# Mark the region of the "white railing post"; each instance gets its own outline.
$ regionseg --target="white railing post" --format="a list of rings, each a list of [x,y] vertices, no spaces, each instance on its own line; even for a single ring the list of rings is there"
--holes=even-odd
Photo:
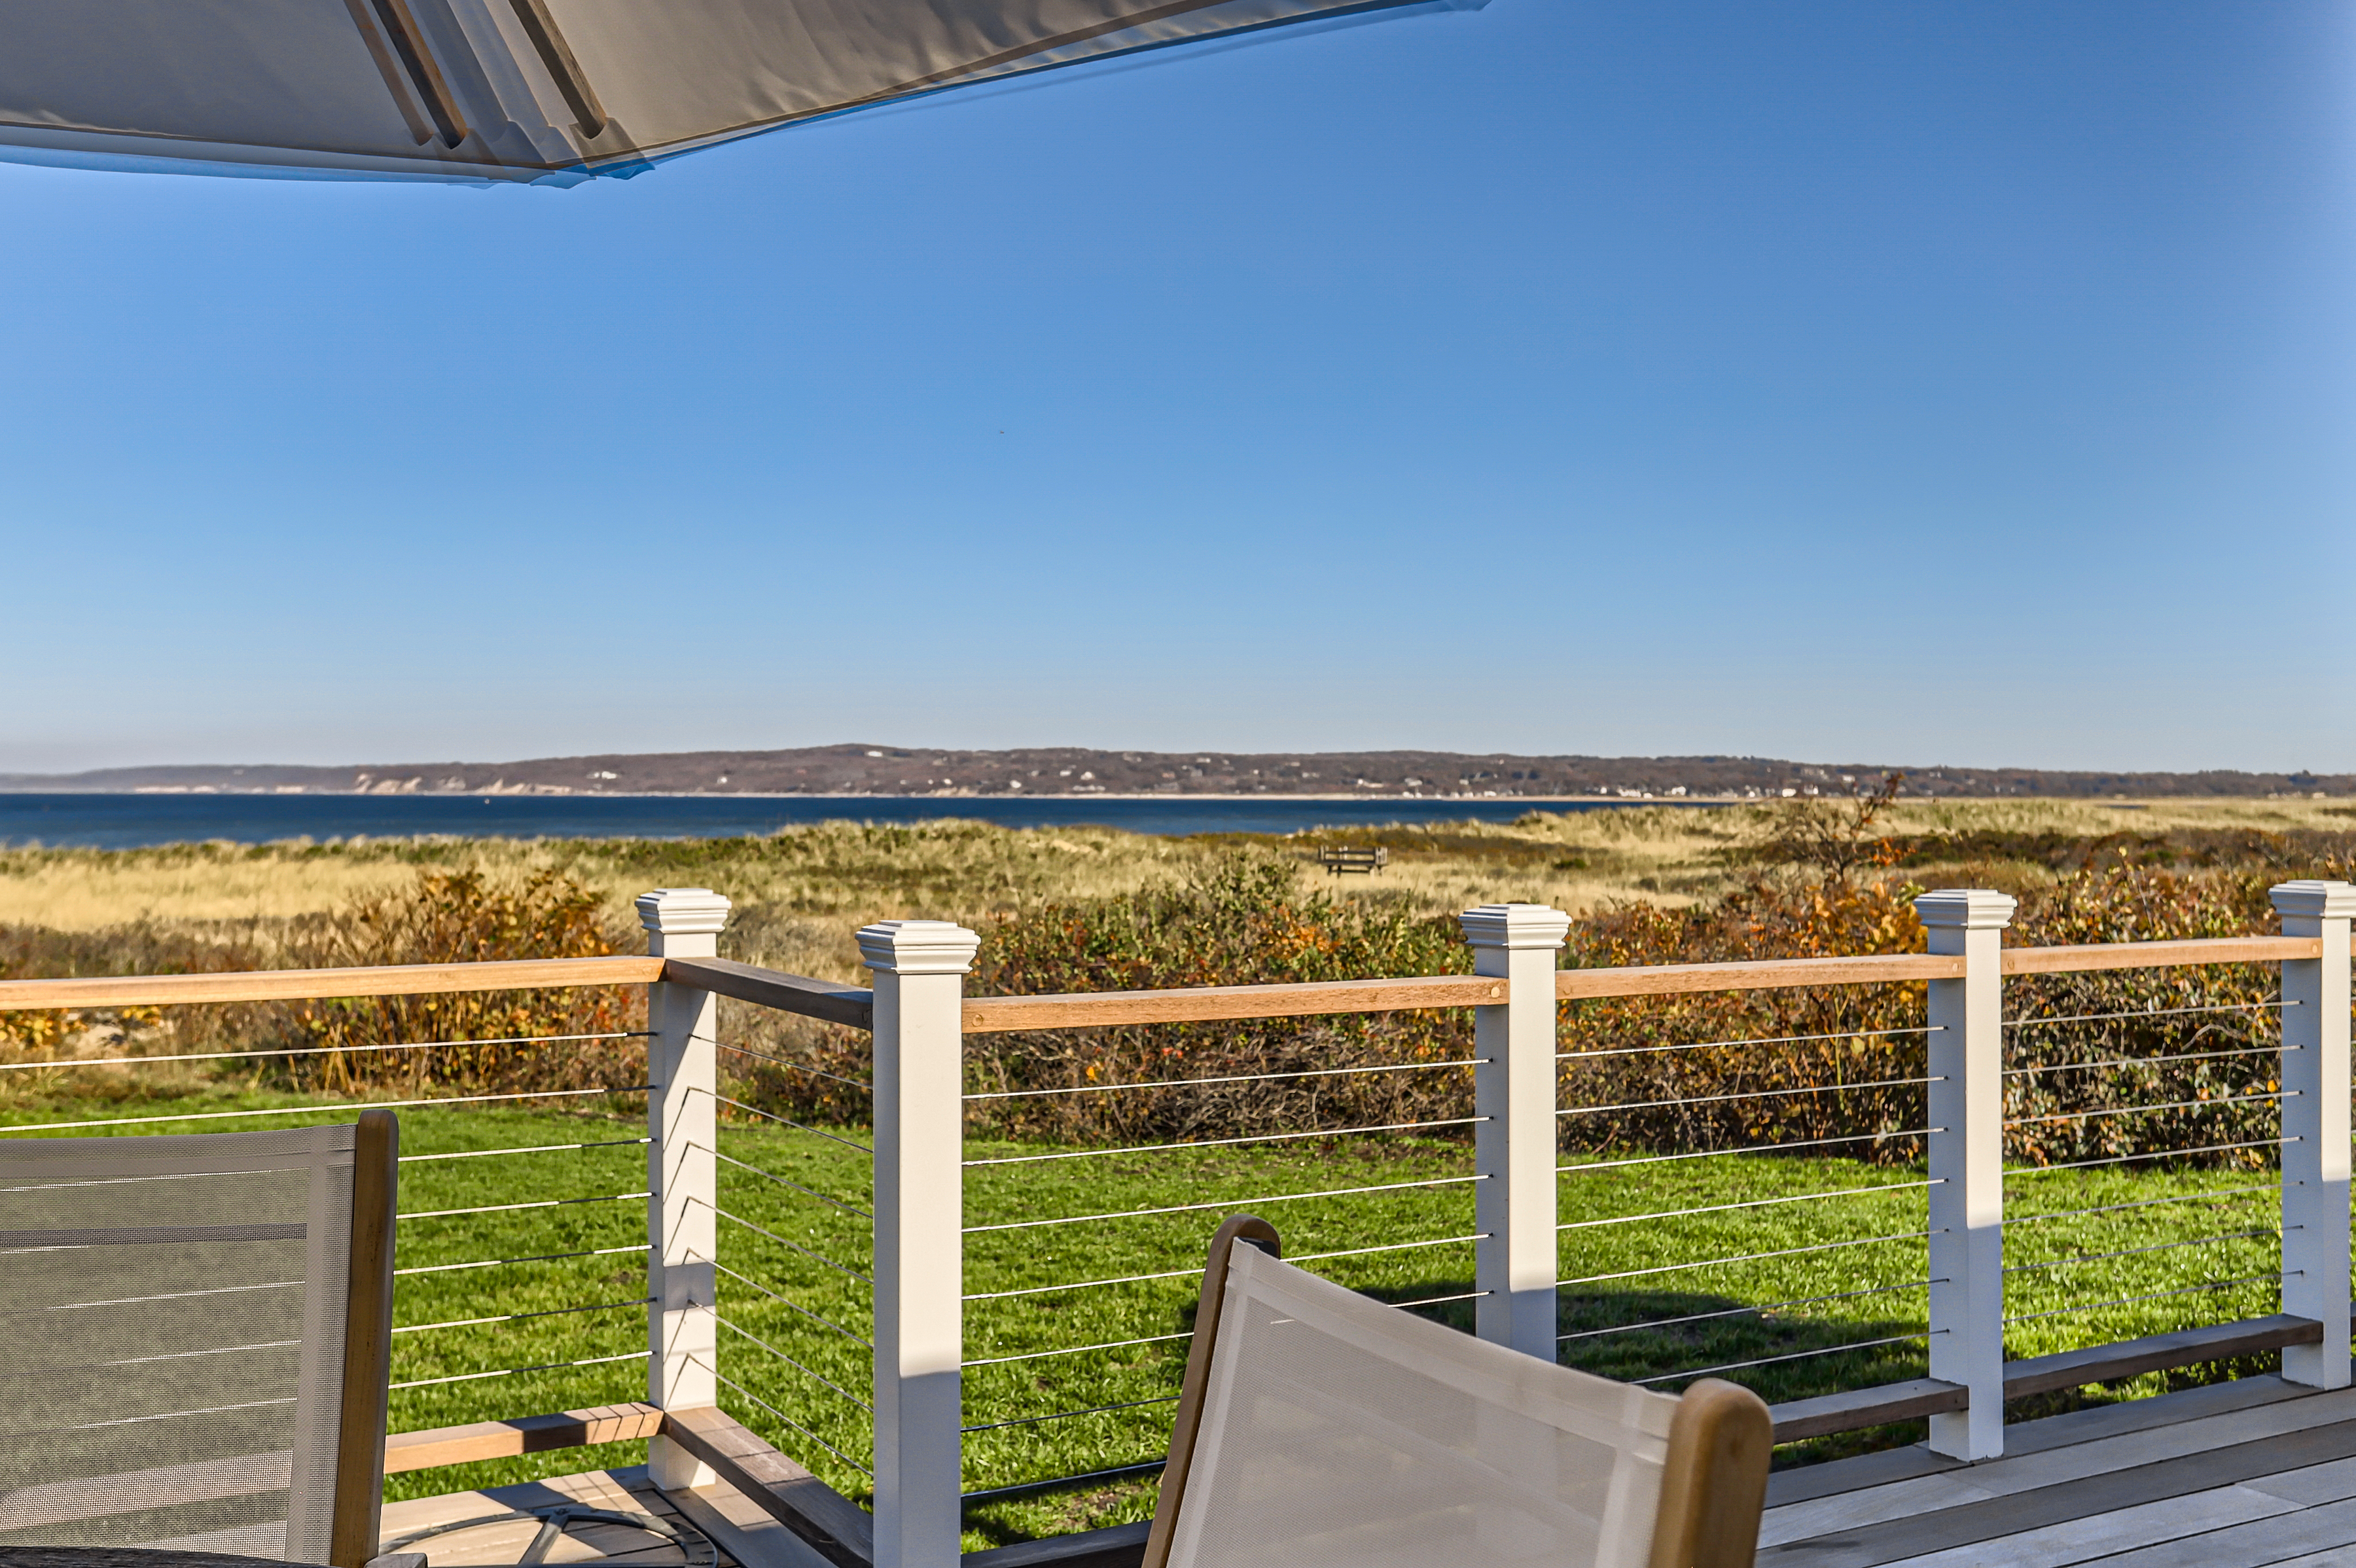
[[[717,1403],[715,1295],[716,1219],[716,999],[710,992],[659,981],[648,988],[648,1401],[665,1410],[711,1407]],[[712,958],[732,905],[726,897],[703,888],[663,888],[635,900],[653,957]],[[649,1475],[656,1487],[672,1489],[710,1484],[716,1478],[708,1466],[664,1436],[649,1439]]]
[[[2297,880],[2270,889],[2284,936],[2321,939],[2319,958],[2285,961],[2281,972],[2281,1135],[2283,1266],[2282,1311],[2323,1324],[2321,1344],[2284,1348],[2280,1370],[2286,1381],[2319,1389],[2340,1389],[2351,1384],[2350,1304],[2351,1285],[2351,918],[2356,915],[2356,886],[2338,881]]]
[[[2002,1452],[2004,1381],[2002,934],[2017,907],[2016,899],[1994,891],[1949,889],[1926,893],[1913,902],[1926,929],[1928,952],[1965,959],[1964,977],[1928,982],[1929,1169],[1929,1360],[1931,1376],[1968,1389],[1968,1409],[1930,1417],[1929,1447],[1944,1456],[1973,1460],[1996,1456]]]
[[[1475,1111],[1483,1119],[1475,1127],[1475,1230],[1483,1238],[1475,1243],[1475,1329],[1478,1337],[1553,1362],[1557,1350],[1558,1315],[1557,957],[1569,929],[1569,916],[1547,906],[1515,903],[1485,906],[1463,912],[1459,920],[1474,951],[1475,973],[1506,981],[1505,1001],[1475,1008]]]
[[[948,921],[900,920],[870,925],[856,933],[863,961],[873,972],[874,1568],[957,1568],[961,1530],[962,1196],[962,980],[979,949],[979,935]]]

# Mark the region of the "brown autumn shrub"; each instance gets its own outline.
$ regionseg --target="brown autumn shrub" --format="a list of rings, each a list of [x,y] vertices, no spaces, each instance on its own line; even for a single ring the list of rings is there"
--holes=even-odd
[[[645,1005],[638,987],[615,986],[327,999],[294,1004],[279,1014],[273,1035],[290,1045],[337,1048],[289,1059],[283,1072],[298,1088],[338,1092],[409,1091],[444,1085],[489,1091],[637,1085],[645,1080],[642,1039],[605,1037],[642,1030]],[[605,929],[596,893],[571,878],[542,871],[511,886],[494,885],[480,871],[425,872],[404,890],[361,901],[300,928],[289,940],[290,955],[299,968],[478,962],[514,959],[603,956],[620,950],[616,934]],[[408,1046],[439,1042],[433,1049],[351,1048]]]

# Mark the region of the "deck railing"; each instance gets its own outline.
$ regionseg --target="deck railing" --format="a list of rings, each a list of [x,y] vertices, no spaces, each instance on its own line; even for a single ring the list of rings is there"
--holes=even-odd
[[[2284,1378],[2320,1390],[2350,1383],[2350,933],[2356,887],[2299,881],[2275,889],[2280,936],[2026,949],[2002,946],[2013,901],[1981,890],[1924,895],[1927,953],[1611,969],[1558,969],[1568,918],[1538,905],[1493,905],[1464,915],[1474,973],[1057,996],[964,997],[978,936],[943,921],[888,921],[858,933],[872,990],[787,975],[717,957],[728,901],[704,889],[663,889],[639,899],[647,957],[232,974],[0,982],[0,1009],[118,1007],[614,984],[648,985],[644,1077],[564,1093],[646,1097],[646,1132],[628,1139],[412,1152],[403,1173],[496,1160],[525,1172],[498,1203],[403,1208],[403,1229],[498,1213],[644,1205],[646,1240],[409,1265],[404,1290],[474,1271],[646,1256],[644,1294],[530,1314],[580,1324],[644,1308],[646,1346],[506,1366],[487,1345],[468,1369],[404,1388],[644,1364],[647,1398],[396,1434],[387,1469],[406,1470],[605,1441],[647,1438],[656,1483],[686,1488],[721,1476],[843,1568],[939,1568],[955,1561],[969,1510],[1023,1492],[1151,1472],[1175,1380],[1138,1358],[1182,1354],[1200,1238],[1235,1208],[1310,1217],[1289,1253],[1405,1308],[1459,1316],[1479,1336],[1547,1358],[1642,1359],[1642,1381],[1911,1364],[1922,1376],[1869,1379],[1774,1406],[1783,1443],[1927,1417],[1933,1449],[1963,1459],[2001,1452],[2005,1401],[2168,1369],[2279,1351]],[[1237,1080],[1407,1071],[1470,1075],[1469,1115],[1076,1148],[969,1147],[970,1108],[1008,1095],[1159,1090],[1165,1079],[969,1091],[966,1038],[1004,1033],[1425,1010],[1472,1009],[1472,1047],[1459,1058],[1231,1075]],[[1560,1050],[1564,1004],[1612,999],[1920,985],[1920,1020],[1860,1033],[1923,1036],[1920,1075],[1834,1086],[1896,1097],[1905,1125],[1862,1135],[1679,1149],[1597,1149],[1576,1130],[1593,1117],[1822,1091],[1811,1085],[1564,1105],[1564,1074],[1594,1055],[1789,1046],[1812,1035]],[[2006,1015],[2006,978],[2255,963],[2281,965],[2280,993],[2265,1002],[2136,1011],[2183,1031],[2160,1052],[2054,1056],[2045,1041],[2106,1025],[2103,1015]],[[873,1137],[798,1123],[729,1092],[745,1063],[841,1077],[726,1036],[721,997],[869,1033]],[[2270,1088],[2008,1116],[2008,1101],[2069,1073],[2128,1086],[2155,1064],[2266,1060]],[[1714,1162],[1790,1155],[1827,1161],[1888,1136],[1918,1140],[1922,1160],[1685,1203],[1676,1182]],[[2192,1129],[2169,1146],[2007,1168],[2007,1150],[2044,1122],[2175,1115]],[[1810,1321],[1809,1309],[1870,1300],[1885,1319],[1797,1349],[1714,1359],[1699,1325]],[[1284,1171],[1282,1151],[1408,1133],[1454,1134],[1385,1180]],[[643,1143],[645,1189],[584,1190],[560,1156]],[[2103,1288],[2165,1252],[2214,1249],[2214,1278],[2158,1294]],[[2147,1198],[2095,1190],[2127,1168],[2192,1159],[2216,1179]],[[202,1130],[209,1113],[14,1124],[0,1134]],[[1043,1428],[1071,1421],[1103,1465],[1021,1474]],[[2164,1295],[2178,1321],[2165,1332],[2103,1340],[2094,1330]],[[2268,1106],[2279,1123],[2203,1141],[2199,1116]],[[487,1311],[402,1324],[415,1335],[461,1335],[512,1321]],[[2007,1360],[2007,1330],[2048,1339],[2070,1322],[2090,1326],[2064,1348]],[[414,1107],[552,1102],[547,1094],[411,1096]],[[1805,1213],[1807,1238],[1763,1247],[1747,1225]],[[1121,1201],[1076,1200],[1074,1169],[1107,1170]],[[1129,1551],[1134,1526],[1070,1541],[1066,1556]],[[1708,1283],[1691,1312],[1643,1306],[1644,1299]],[[2153,1233],[2151,1215],[2183,1213],[2188,1234]]]

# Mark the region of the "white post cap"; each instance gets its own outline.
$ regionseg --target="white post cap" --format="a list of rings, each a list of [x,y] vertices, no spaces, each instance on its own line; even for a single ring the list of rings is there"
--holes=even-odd
[[[2356,886],[2340,880],[2299,879],[2277,885],[2270,888],[2270,898],[2277,913],[2284,916],[2325,918],[2345,918],[2356,916]]]
[[[645,929],[665,936],[720,933],[723,929],[733,904],[730,899],[707,888],[659,888],[637,897],[634,903]]]
[[[2008,926],[2019,904],[2011,896],[1986,889],[1938,889],[1918,896],[1912,902],[1918,916],[1926,927],[1973,929],[2002,929]]]
[[[960,974],[968,972],[980,946],[980,934],[951,922],[927,919],[882,921],[861,929],[855,935],[866,968],[902,974]]]
[[[1564,946],[1571,918],[1564,912],[1545,905],[1520,903],[1485,905],[1464,912],[1458,918],[1468,942],[1475,948],[1500,948],[1508,950],[1558,949]]]

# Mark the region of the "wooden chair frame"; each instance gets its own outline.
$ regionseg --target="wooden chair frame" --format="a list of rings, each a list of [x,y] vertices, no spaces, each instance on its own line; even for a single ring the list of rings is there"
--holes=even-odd
[[[1719,1380],[1703,1379],[1687,1387],[1672,1421],[1649,1568],[1752,1568],[1773,1440],[1772,1418],[1764,1402],[1750,1391]],[[1167,1568],[1206,1400],[1232,1249],[1242,1242],[1280,1259],[1281,1240],[1273,1225],[1255,1216],[1240,1215],[1225,1221],[1212,1239],[1171,1446],[1141,1568]]]
[[[337,1453],[329,1558],[332,1568],[360,1568],[378,1554],[389,1401],[399,1147],[398,1120],[390,1110],[369,1109],[359,1115],[355,1144],[346,1323]]]

